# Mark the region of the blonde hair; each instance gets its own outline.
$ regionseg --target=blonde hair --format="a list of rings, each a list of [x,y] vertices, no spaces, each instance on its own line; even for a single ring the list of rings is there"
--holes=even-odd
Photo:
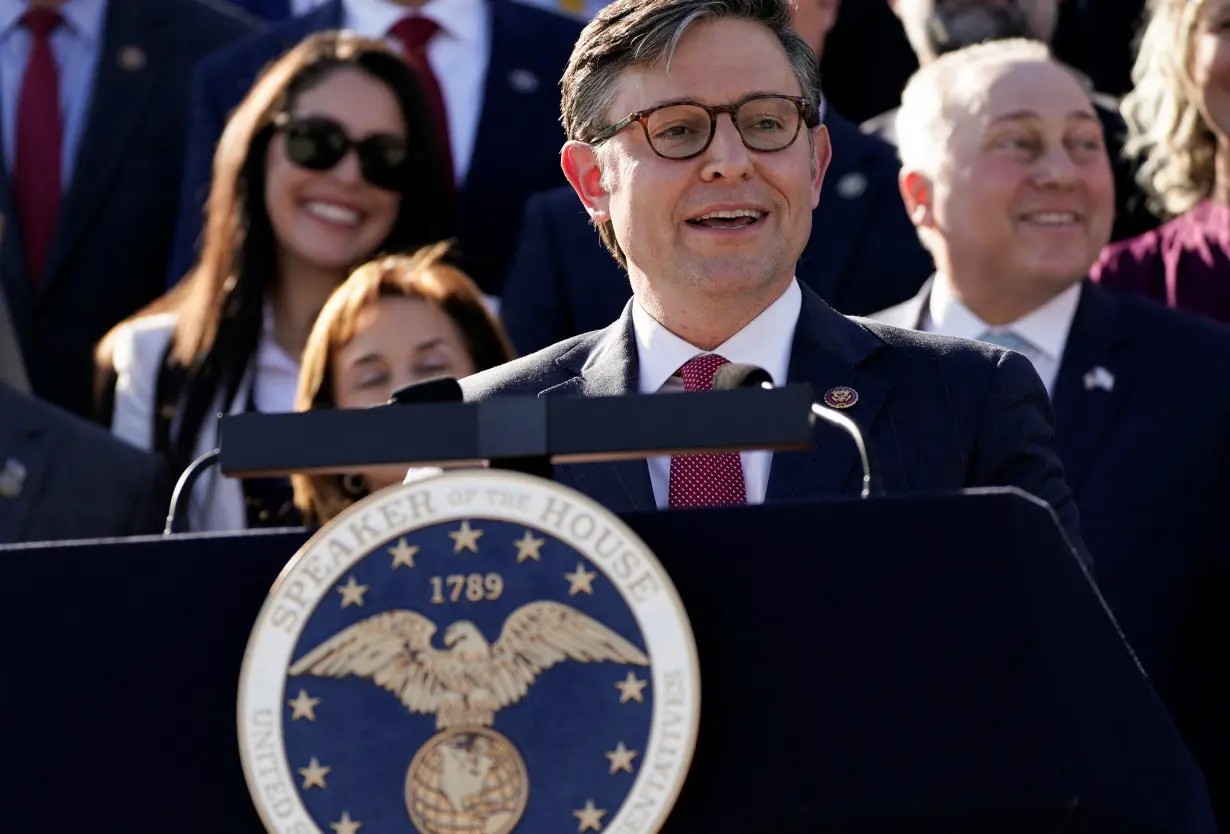
[[[1041,42],[1020,38],[1013,38],[980,43],[947,53],[917,70],[906,84],[896,119],[897,145],[903,169],[935,174],[951,134],[956,109],[965,110],[973,97],[984,88],[988,69],[1016,63],[1052,62],[1050,48]]]
[[[489,311],[477,286],[464,272],[445,261],[450,249],[446,242],[422,248],[412,255],[392,255],[379,258],[357,268],[331,295],[318,316],[303,350],[295,411],[333,407],[333,359],[335,352],[348,344],[357,335],[361,313],[386,298],[414,297],[438,304],[456,325],[477,372],[514,359],[514,350],[502,326]],[[360,497],[344,489],[344,476],[296,474],[291,476],[296,506],[309,522],[325,523]]]
[[[1149,209],[1162,216],[1175,216],[1185,213],[1210,194],[1214,183],[1217,140],[1200,109],[1196,87],[1189,70],[1193,38],[1204,4],[1203,0],[1149,0],[1149,19],[1143,30],[1132,74],[1134,87],[1123,99],[1120,109],[1129,130],[1124,154],[1142,159],[1136,178],[1149,197]]]

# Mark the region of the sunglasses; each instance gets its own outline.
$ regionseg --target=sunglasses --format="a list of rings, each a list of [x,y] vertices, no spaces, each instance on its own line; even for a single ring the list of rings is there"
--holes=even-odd
[[[373,186],[390,191],[400,191],[404,183],[410,157],[404,137],[387,133],[374,134],[359,141],[354,141],[343,126],[335,120],[323,116],[296,117],[283,113],[274,120],[275,127],[285,133],[285,153],[288,160],[299,167],[316,171],[332,170],[353,148],[357,153],[363,178]]]

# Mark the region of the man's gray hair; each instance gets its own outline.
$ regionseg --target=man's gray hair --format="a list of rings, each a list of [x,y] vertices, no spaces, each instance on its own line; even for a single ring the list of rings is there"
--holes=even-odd
[[[805,114],[810,124],[823,119],[816,55],[804,39],[790,28],[794,0],[616,0],[600,10],[581,32],[561,81],[562,103],[562,123],[569,140],[588,141],[609,124],[609,111],[617,95],[617,82],[624,69],[643,64],[660,64],[669,69],[676,48],[689,27],[696,23],[732,17],[757,22],[769,28],[781,43],[797,79],[802,95],[809,100],[809,112]],[[599,226],[600,237],[622,267],[627,265],[608,221]]]
[[[944,55],[919,69],[909,80],[903,92],[901,105],[896,116],[897,146],[903,168],[935,175],[958,113],[967,110],[984,94],[989,70],[1017,63],[1052,62],[1050,48],[1041,42],[1024,39],[1007,39],[976,44]]]

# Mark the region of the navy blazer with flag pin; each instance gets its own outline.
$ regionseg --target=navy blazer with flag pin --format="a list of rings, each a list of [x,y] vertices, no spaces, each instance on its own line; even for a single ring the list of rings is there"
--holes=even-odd
[[[459,195],[456,223],[459,264],[488,295],[500,296],[504,276],[514,251],[524,202],[529,195],[565,182],[558,159],[564,136],[560,121],[560,93],[558,84],[582,28],[582,22],[510,0],[486,0],[490,7],[490,51],[484,95],[472,159]],[[230,112],[242,101],[263,68],[312,34],[344,26],[345,12],[341,0],[331,0],[308,13],[278,22],[210,57],[199,65],[194,83],[193,114],[169,284],[177,283],[196,261],[212,170],[213,154]]]
[[[806,286],[802,286],[802,304],[790,350],[788,382],[810,383],[818,400],[834,388],[850,388],[858,401],[841,412],[859,424],[878,463],[874,477],[888,493],[960,490],[969,487],[1014,486],[1050,504],[1079,558],[1088,559],[1079,534],[1076,508],[1053,447],[1050,409],[1042,382],[1026,358],[998,347],[904,330],[841,315]],[[621,396],[638,392],[638,360],[630,300],[617,320],[604,329],[584,334],[460,381],[467,401],[514,395],[561,396]],[[765,502],[860,495],[862,472],[856,448],[839,429],[819,422],[811,450],[773,453]],[[617,512],[653,510],[656,504],[646,460],[557,465],[556,478]]]
[[[1126,635],[1206,773],[1223,824],[1230,822],[1230,611],[1230,417],[1230,328],[1174,311],[1142,297],[1116,293],[1085,280],[1067,339],[1053,391],[1057,449],[1080,511],[1082,535],[1094,560],[1096,580]],[[901,327],[917,327],[930,296],[930,281],[914,299],[874,315],[875,320]]]
[[[880,139],[862,134],[857,128],[830,109],[824,114],[834,153],[813,222],[813,231],[797,267],[797,277],[842,314],[864,315],[906,299],[914,294],[932,271],[933,265],[906,213],[897,184],[898,165],[895,150]],[[508,276],[500,315],[518,351],[530,352],[575,335],[603,327],[616,317],[632,293],[626,274],[602,244],[573,188],[567,185],[533,197],[527,204],[519,247]]]

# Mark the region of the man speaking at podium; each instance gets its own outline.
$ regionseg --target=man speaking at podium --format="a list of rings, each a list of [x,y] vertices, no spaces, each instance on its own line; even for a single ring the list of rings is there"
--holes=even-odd
[[[775,385],[804,382],[861,426],[878,466],[873,474],[887,492],[955,490],[968,487],[1015,486],[1049,503],[1078,553],[1084,557],[1074,502],[1052,443],[1053,425],[1046,390],[1027,358],[992,346],[903,330],[838,314],[794,277],[831,155],[813,58],[806,42],[789,29],[789,0],[615,0],[583,30],[562,80],[563,123],[569,139],[561,153],[563,170],[613,256],[627,266],[634,296],[617,322],[462,381],[470,401],[505,395],[600,396],[709,389],[716,369],[727,362],[756,364],[769,372]],[[821,426],[809,451],[678,456],[641,461],[560,465],[556,477],[617,511],[858,495],[857,451],[842,434]]]

